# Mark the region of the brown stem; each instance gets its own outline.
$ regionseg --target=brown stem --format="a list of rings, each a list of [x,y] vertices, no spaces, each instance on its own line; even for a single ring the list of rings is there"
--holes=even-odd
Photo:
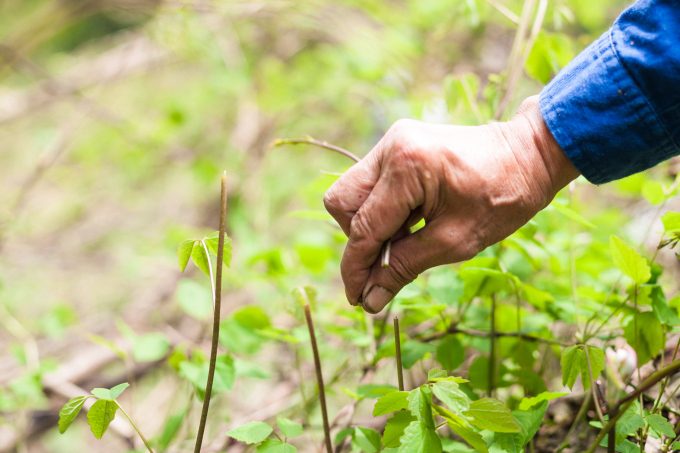
[[[491,301],[490,324],[490,351],[489,355],[488,378],[488,397],[494,396],[493,395],[495,384],[496,346],[496,327],[495,323],[496,301],[495,294],[491,294]]]
[[[397,365],[397,373],[399,390],[402,391],[404,390],[403,374],[402,359],[401,355],[400,334],[399,322],[398,317],[394,316],[394,326],[395,348],[395,354]]]
[[[272,147],[276,147],[286,145],[293,145],[304,144],[311,145],[333,151],[342,155],[356,162],[360,162],[360,158],[351,152],[339,146],[315,139],[311,137],[307,137],[305,138],[288,138],[278,139],[273,142]]]
[[[211,396],[216,364],[219,334],[221,306],[222,273],[223,265],[223,254],[225,238],[227,203],[227,188],[226,171],[221,178],[221,198],[219,228],[216,273],[214,292],[214,305],[213,326],[211,344],[211,350],[208,375],[198,432],[194,450],[194,453],[200,453],[205,429]]]
[[[476,337],[490,337],[492,333],[474,329],[468,329],[460,328],[453,324],[445,331],[421,338],[420,341],[425,342],[431,342],[450,334],[461,334]],[[519,338],[526,341],[535,342],[564,346],[570,346],[571,344],[547,338],[540,337],[520,332],[497,332],[494,333],[495,338],[506,337],[510,337]]]
[[[327,453],[333,453],[330,432],[330,427],[328,419],[324,384],[320,360],[310,308],[309,304],[305,304],[304,308],[306,321],[309,332],[313,354],[319,394],[319,398],[322,414],[325,441],[325,445]]]
[[[652,374],[640,383],[637,389],[619,400],[614,406],[611,411],[609,421],[602,429],[587,451],[587,453],[594,453],[597,447],[602,440],[614,427],[617,421],[630,405],[633,401],[660,381],[666,377],[674,374],[680,371],[680,359],[672,362],[668,365]]]

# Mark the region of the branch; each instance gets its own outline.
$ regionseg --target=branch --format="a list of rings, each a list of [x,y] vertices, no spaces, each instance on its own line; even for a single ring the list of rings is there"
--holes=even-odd
[[[397,368],[398,384],[400,392],[404,390],[403,374],[402,359],[401,354],[400,335],[399,322],[398,317],[394,316],[394,326],[395,348],[395,352]]]
[[[437,333],[426,337],[420,338],[420,341],[425,342],[430,342],[441,338],[449,334],[461,334],[476,337],[480,337],[484,338],[492,336],[496,338],[505,337],[510,337],[519,338],[527,341],[544,343],[563,346],[569,346],[570,344],[556,340],[541,337],[520,332],[497,332],[493,333],[474,329],[466,329],[460,328],[455,325],[451,325],[446,331]]]
[[[680,359],[672,362],[667,366],[655,372],[641,382],[637,389],[619,400],[613,407],[610,413],[610,417],[608,422],[602,429],[587,451],[587,453],[594,453],[599,444],[602,440],[614,427],[618,419],[623,415],[634,400],[652,387],[657,383],[666,377],[674,374],[680,371]]]

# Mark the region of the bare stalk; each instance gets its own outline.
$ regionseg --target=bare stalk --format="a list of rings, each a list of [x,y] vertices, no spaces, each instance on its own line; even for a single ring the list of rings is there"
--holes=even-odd
[[[302,144],[311,145],[333,151],[342,155],[356,162],[360,162],[360,158],[348,150],[325,141],[318,140],[308,136],[304,138],[288,138],[278,139],[273,142],[272,147],[276,147],[286,145],[297,145]]]
[[[211,343],[211,350],[208,375],[198,432],[194,450],[194,453],[200,453],[205,429],[211,396],[215,371],[218,345],[221,307],[222,272],[223,266],[223,256],[225,237],[227,205],[227,181],[225,172],[222,177],[221,182],[221,198],[219,228],[216,273],[214,292],[214,304],[213,327]]]
[[[496,327],[495,323],[496,307],[496,301],[495,294],[491,294],[490,331],[490,348],[488,372],[488,397],[492,396],[495,388],[496,358]]]
[[[130,416],[116,400],[115,403],[120,410],[130,423],[133,428],[141,439],[143,443],[147,449],[150,453],[154,453],[148,441],[141,431]]]
[[[395,354],[397,365],[397,373],[399,390],[404,391],[403,372],[402,359],[401,355],[400,334],[399,322],[398,317],[394,316],[394,326],[395,348]]]
[[[325,393],[325,389],[317,343],[316,340],[314,327],[309,304],[305,304],[304,308],[306,321],[309,332],[312,349],[313,354],[319,394],[319,400],[322,414],[325,445],[327,453],[333,453],[330,432],[330,427],[328,418]]]

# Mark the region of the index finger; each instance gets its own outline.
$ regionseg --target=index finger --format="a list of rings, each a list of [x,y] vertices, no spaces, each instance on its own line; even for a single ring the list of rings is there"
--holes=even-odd
[[[350,231],[350,226],[352,218],[364,203],[376,184],[379,176],[379,166],[377,160],[376,154],[373,150],[361,160],[353,166],[338,179],[324,195],[324,204],[326,209],[333,217],[340,226],[345,234],[349,237]]]

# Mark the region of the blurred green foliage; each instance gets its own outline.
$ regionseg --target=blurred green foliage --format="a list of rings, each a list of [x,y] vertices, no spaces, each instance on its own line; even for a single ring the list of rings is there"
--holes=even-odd
[[[284,415],[311,427],[298,445],[318,441],[318,409],[313,402],[314,385],[300,298],[309,299],[314,309],[325,372],[333,378],[332,414],[352,398],[363,400],[383,396],[363,393],[356,381],[366,360],[386,361],[394,355],[394,340],[373,344],[381,325],[346,305],[337,270],[345,238],[322,209],[322,194],[350,162],[313,148],[268,148],[274,138],[312,135],[364,155],[395,120],[404,117],[469,125],[508,118],[524,97],[536,93],[571,58],[607,28],[626,1],[559,0],[544,2],[460,0],[233,1],[7,0],[0,4],[0,239],[0,377],[0,408],[4,425],[27,426],[33,410],[47,407],[40,377],[71,361],[78,344],[96,343],[114,349],[123,371],[137,363],[169,358],[124,396],[141,402],[157,385],[170,385],[180,397],[162,406],[162,423],[148,426],[158,448],[188,449],[196,423],[193,408],[204,384],[207,365],[200,340],[168,336],[188,322],[205,327],[211,312],[209,283],[195,270],[180,281],[175,252],[182,240],[206,236],[217,226],[217,181],[224,168],[229,176],[229,234],[233,242],[233,262],[225,272],[226,308],[222,325],[218,394],[211,410],[215,431],[264,405],[270,387],[293,378],[301,393],[290,394]],[[520,231],[467,264],[432,269],[403,291],[391,308],[402,317],[403,331],[420,333],[402,342],[404,366],[414,372],[433,363],[470,380],[459,387],[472,400],[484,394],[489,386],[490,350],[488,338],[452,333],[425,343],[424,336],[443,332],[454,322],[466,329],[488,331],[492,294],[497,295],[495,329],[553,339],[559,334],[602,346],[619,333],[633,345],[638,331],[646,340],[637,350],[640,360],[655,356],[676,325],[680,301],[673,252],[652,252],[663,233],[660,210],[677,203],[675,173],[666,165],[597,189],[580,180]],[[497,340],[495,384],[508,407],[517,410],[526,397],[561,388],[560,347],[508,337]],[[650,277],[631,285],[616,265],[609,244],[611,234],[621,236],[651,264]],[[394,435],[408,429],[411,440],[431,434],[425,420],[403,411],[393,415],[381,442],[396,447]],[[51,451],[74,451],[103,445],[111,451],[123,448],[118,438],[105,436],[102,444],[93,444],[84,430],[71,429],[69,444],[48,435],[43,438]],[[375,448],[377,432],[361,427],[344,433],[357,451]],[[450,429],[477,442],[476,432],[441,409]],[[513,52],[517,26],[527,5],[531,32]],[[583,348],[576,348],[568,383],[583,375]],[[393,384],[393,372],[377,370],[374,384]],[[263,447],[289,448],[264,437]],[[595,329],[611,312],[615,313],[601,332]],[[456,452],[453,440],[443,439],[443,447]],[[636,293],[641,309],[626,302]],[[528,428],[531,419],[512,413]],[[427,389],[418,398],[433,399]],[[509,83],[514,70],[519,82]]]

